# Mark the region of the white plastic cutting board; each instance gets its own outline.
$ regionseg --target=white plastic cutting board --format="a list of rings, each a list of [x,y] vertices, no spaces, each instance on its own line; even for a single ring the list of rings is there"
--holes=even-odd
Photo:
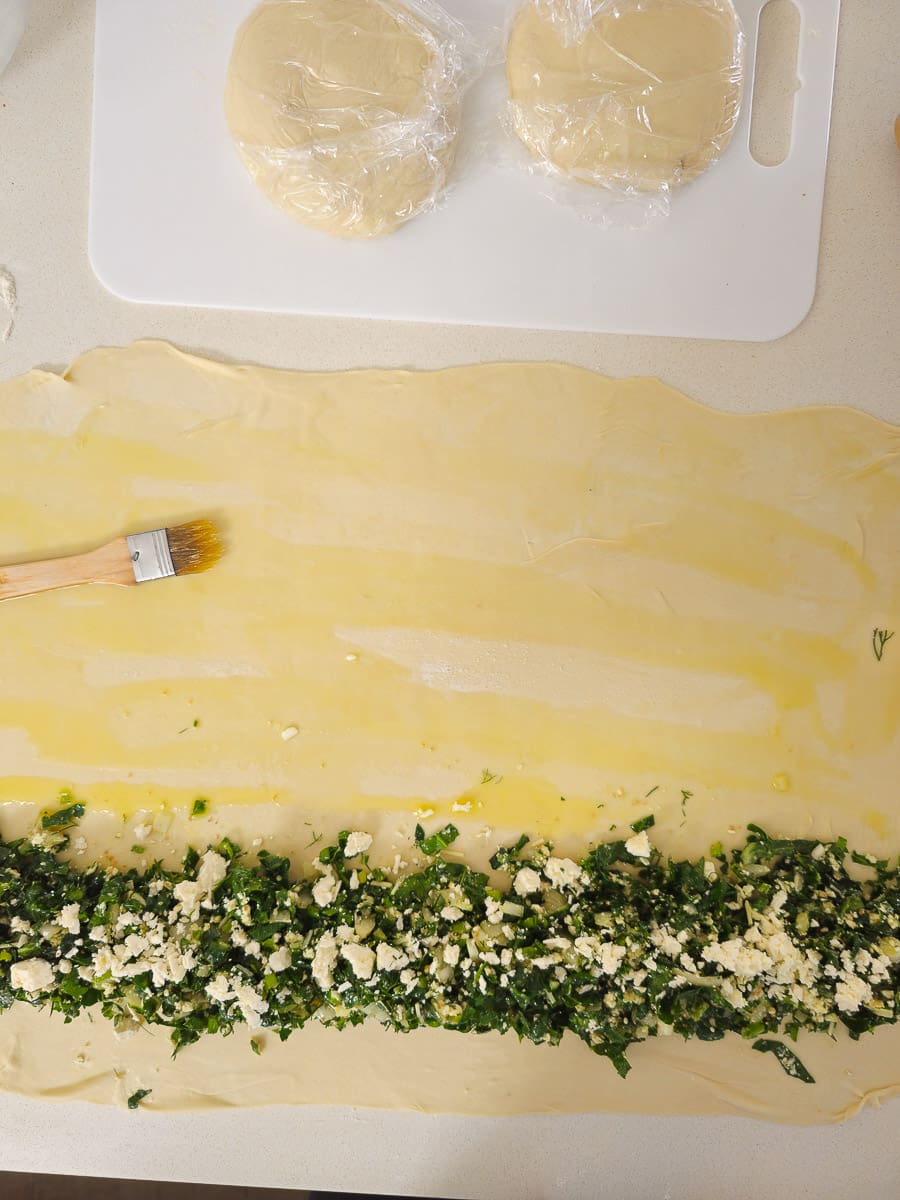
[[[675,196],[670,217],[642,230],[608,229],[590,223],[542,194],[532,176],[484,157],[465,166],[442,206],[382,240],[346,242],[305,228],[268,204],[246,174],[230,142],[222,111],[223,82],[235,31],[256,0],[98,0],[89,241],[93,270],[111,291],[131,301],[422,321],[768,341],[787,333],[804,319],[814,296],[840,0],[795,0],[802,18],[792,150],[780,167],[760,167],[749,154],[749,98],[729,150],[712,170]],[[746,98],[752,95],[757,26],[764,0],[736,0],[748,39]],[[447,8],[464,18],[475,12],[501,25],[516,0],[445,0]],[[472,97],[476,105],[496,104],[496,90],[482,85]]]

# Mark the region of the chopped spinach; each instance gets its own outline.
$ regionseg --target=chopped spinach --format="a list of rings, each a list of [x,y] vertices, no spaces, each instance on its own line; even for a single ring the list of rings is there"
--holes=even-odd
[[[81,808],[64,795],[61,809],[44,817],[33,836],[0,842],[0,1014],[14,1003],[45,1005],[68,1020],[88,1010],[110,1019],[168,1027],[175,1052],[209,1034],[229,1034],[242,1022],[285,1038],[314,1018],[340,1028],[374,1018],[400,1033],[427,1025],[463,1032],[499,1031],[551,1045],[572,1034],[625,1075],[630,1045],[666,1033],[715,1041],[734,1031],[774,1057],[794,1080],[813,1081],[790,1046],[801,1030],[828,1035],[842,1025],[853,1038],[897,1019],[900,984],[900,875],[897,864],[849,849],[845,840],[783,839],[751,824],[744,844],[728,852],[716,842],[705,860],[674,860],[657,853],[637,865],[621,840],[597,844],[576,863],[522,837],[492,855],[493,877],[443,856],[459,835],[451,823],[431,835],[417,825],[414,842],[427,863],[406,874],[345,861],[346,833],[319,854],[316,875],[297,877],[286,857],[259,850],[255,859],[226,837],[202,855],[189,848],[179,871],[157,863],[120,871],[96,862],[81,868],[59,853]],[[790,980],[778,975],[785,952],[797,966]],[[650,815],[632,823],[636,833],[653,827]],[[133,1095],[134,1108],[149,1092]]]
[[[752,1049],[761,1052],[774,1054],[784,1070],[788,1075],[804,1082],[814,1084],[815,1080],[793,1051],[783,1043],[770,1039],[759,1039],[753,1043]]]

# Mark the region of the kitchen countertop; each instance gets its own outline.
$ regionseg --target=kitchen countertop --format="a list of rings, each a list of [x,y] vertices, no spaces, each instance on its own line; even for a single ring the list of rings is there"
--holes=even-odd
[[[312,370],[384,365],[424,368],[495,359],[568,361],[613,375],[653,374],[710,405],[730,410],[843,402],[900,421],[900,346],[897,297],[900,281],[900,155],[892,136],[899,103],[900,24],[886,21],[885,0],[851,0],[842,17],[818,291],[811,315],[790,336],[769,345],[371,322],[131,305],[106,292],[91,273],[86,246],[94,6],[86,0],[34,0],[26,36],[0,82],[0,264],[15,277],[19,306],[11,338],[0,346],[0,380],[38,365],[60,368],[92,346],[156,337],[216,357]],[[867,1113],[844,1128],[796,1130],[737,1120],[642,1119],[601,1116],[496,1120],[339,1110],[261,1110],[186,1117],[103,1111],[80,1105],[53,1107],[0,1095],[4,1169],[475,1197],[617,1196],[701,1199],[720,1195],[723,1176],[733,1200],[760,1194],[842,1200],[854,1190],[874,1200],[893,1198],[900,1169],[895,1108]]]

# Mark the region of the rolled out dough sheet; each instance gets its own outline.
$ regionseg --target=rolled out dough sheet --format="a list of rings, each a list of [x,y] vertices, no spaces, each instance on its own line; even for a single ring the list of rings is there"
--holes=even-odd
[[[298,374],[208,362],[153,342],[86,354],[61,377],[39,370],[0,386],[0,562],[75,550],[125,532],[211,515],[223,525],[229,553],[211,573],[134,589],[84,588],[0,605],[0,824],[6,834],[22,828],[66,786],[87,803],[90,850],[130,864],[136,824],[154,824],[147,852],[171,858],[224,832],[311,860],[314,839],[351,826],[372,829],[381,862],[403,852],[419,814],[460,825],[462,851],[476,863],[518,831],[551,837],[566,854],[651,810],[660,847],[679,855],[703,853],[713,840],[738,841],[748,820],[785,835],[846,836],[859,848],[892,856],[900,847],[900,638],[875,659],[872,628],[900,628],[900,429],[842,407],[743,417],[709,411],[654,380],[613,381],[566,366],[497,364],[429,373]],[[574,1040],[556,1049],[432,1030],[401,1038],[373,1026],[340,1032],[314,1027],[253,1057],[244,1035],[206,1041],[171,1060],[164,1030],[120,1040],[100,1021],[63,1024],[22,1006],[0,1017],[0,1086],[34,1095],[113,1101],[142,1085],[156,1107],[315,1102],[491,1113],[537,1111],[740,1112],[793,1122],[836,1120],[900,1088],[900,1032],[886,1029],[859,1042],[808,1037],[800,1051],[819,1083],[801,1086],[736,1038],[713,1046],[667,1039],[634,1048],[628,1081]],[[185,811],[199,793],[211,799],[208,819],[188,823]]]

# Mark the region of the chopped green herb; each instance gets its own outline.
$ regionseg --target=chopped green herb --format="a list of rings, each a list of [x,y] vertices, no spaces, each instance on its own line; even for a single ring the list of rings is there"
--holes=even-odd
[[[430,856],[438,855],[455,841],[459,835],[458,829],[452,824],[448,823],[445,827],[427,838],[421,825],[416,825],[415,836],[415,842],[423,854]]]
[[[707,860],[671,860],[656,852],[638,862],[623,840],[600,842],[578,862],[552,855],[552,847],[522,838],[493,854],[492,867],[510,876],[503,882],[442,855],[458,836],[452,824],[429,836],[417,826],[415,844],[427,857],[426,865],[405,875],[368,864],[354,869],[344,856],[345,838],[323,849],[313,875],[296,877],[287,858],[260,849],[255,859],[227,838],[203,855],[189,848],[180,871],[159,864],[119,871],[96,862],[82,869],[51,850],[63,836],[41,824],[32,837],[0,842],[0,1014],[17,1002],[44,1005],[69,1020],[83,1012],[168,1028],[175,1051],[211,1033],[228,1034],[249,1020],[283,1040],[313,1019],[341,1027],[376,1018],[398,1033],[428,1025],[464,1032],[506,1031],[540,1044],[575,1035],[625,1076],[630,1045],[664,1033],[712,1041],[734,1032],[775,1057],[793,1079],[812,1082],[788,1044],[802,1031],[831,1035],[842,1026],[854,1037],[900,1018],[900,870],[897,863],[849,849],[845,840],[780,839],[751,824],[744,845],[727,852],[716,842]],[[742,967],[751,951],[761,957],[751,976]],[[644,817],[631,828],[640,833],[651,826]]]
[[[873,649],[876,659],[881,662],[886,645],[895,635],[895,631],[889,631],[885,629],[874,628],[872,636],[872,641]]]
[[[84,814],[84,806],[79,803],[75,803],[49,814],[43,816],[41,823],[43,830],[58,830],[66,828],[76,823]]]
[[[636,833],[639,833],[653,827],[655,823],[655,817],[652,813],[631,824],[630,828]]]
[[[483,769],[480,781],[482,785],[489,784],[494,782],[498,783],[502,781],[502,776],[492,772],[488,769]]]
[[[644,795],[646,799],[658,790],[659,785],[655,785]]]
[[[516,869],[518,857],[523,848],[528,844],[529,838],[523,833],[514,845],[497,850],[490,860],[490,864],[493,870],[506,869]]]
[[[686,810],[687,802],[692,798],[693,794],[691,791],[682,788],[681,793],[681,808],[682,818],[681,825],[686,824]]]
[[[144,1099],[151,1094],[152,1089],[139,1089],[128,1097],[127,1104],[128,1109],[132,1110],[136,1110]]]
[[[146,848],[142,845],[135,844],[131,846],[131,853],[138,855],[143,855]]]
[[[207,799],[202,797],[198,797],[194,801],[192,806],[190,815],[192,818],[204,815],[207,812],[209,803]]]
[[[815,1080],[793,1051],[783,1043],[769,1039],[759,1039],[753,1043],[752,1049],[765,1053],[773,1053],[786,1073],[790,1076],[806,1083],[814,1084]]]
[[[313,828],[311,840],[306,845],[303,849],[309,849],[323,840],[323,834],[319,832],[316,832]]]
[[[261,1047],[260,1042],[254,1038],[250,1040],[250,1047],[253,1053],[258,1056],[261,1055]]]

